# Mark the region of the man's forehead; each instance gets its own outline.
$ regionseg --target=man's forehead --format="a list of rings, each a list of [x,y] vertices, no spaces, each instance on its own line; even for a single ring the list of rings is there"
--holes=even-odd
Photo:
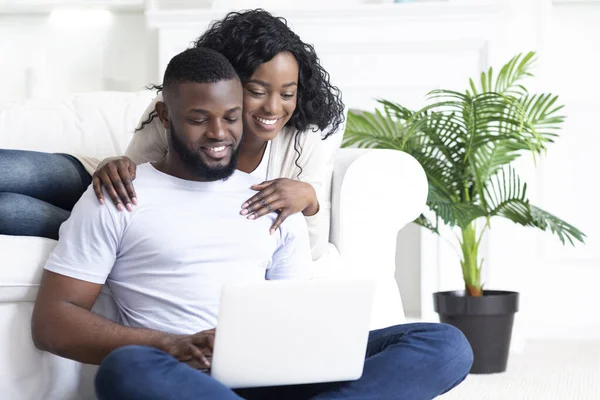
[[[193,82],[180,82],[175,84],[178,92],[182,94],[187,93],[187,94],[204,93],[227,92],[232,92],[234,93],[238,90],[242,91],[242,87],[240,81],[236,79],[230,80],[225,80],[214,82],[207,82],[203,83]]]
[[[212,83],[183,82],[170,85],[169,89],[166,94],[165,100],[176,104],[186,109],[197,109],[195,108],[205,109],[210,106],[219,106],[229,108],[241,107],[243,100],[243,93],[241,83],[237,80],[225,80]]]

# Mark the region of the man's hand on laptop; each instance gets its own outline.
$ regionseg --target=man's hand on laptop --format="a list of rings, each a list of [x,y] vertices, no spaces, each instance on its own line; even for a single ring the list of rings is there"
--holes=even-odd
[[[193,368],[208,372],[210,369],[214,344],[215,332],[215,328],[190,335],[169,335],[163,343],[162,349],[181,362],[185,362]]]

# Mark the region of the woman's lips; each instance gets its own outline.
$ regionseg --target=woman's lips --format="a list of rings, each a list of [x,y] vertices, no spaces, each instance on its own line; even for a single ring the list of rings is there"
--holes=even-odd
[[[263,118],[261,117],[253,116],[254,121],[263,129],[266,130],[273,130],[277,128],[278,123],[281,118]]]

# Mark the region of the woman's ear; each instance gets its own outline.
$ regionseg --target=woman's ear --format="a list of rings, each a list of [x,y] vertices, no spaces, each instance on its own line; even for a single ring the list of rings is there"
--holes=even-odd
[[[155,110],[165,129],[169,129],[169,116],[168,109],[165,103],[161,101],[158,101],[155,106]]]

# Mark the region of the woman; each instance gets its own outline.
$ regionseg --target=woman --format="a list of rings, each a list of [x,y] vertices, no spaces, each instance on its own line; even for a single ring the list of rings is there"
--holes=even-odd
[[[253,188],[259,192],[241,206],[240,212],[252,220],[275,210],[281,213],[270,230],[276,229],[291,213],[302,212],[307,218],[314,260],[325,251],[329,234],[329,196],[331,173],[331,161],[321,140],[335,132],[343,123],[343,105],[339,90],[329,83],[329,75],[321,66],[312,46],[305,44],[288,28],[284,19],[274,17],[263,9],[238,13],[230,13],[222,20],[216,22],[195,42],[195,46],[204,46],[220,52],[232,63],[244,85],[244,136],[238,160],[238,170],[258,176],[266,181]],[[159,160],[167,151],[167,133],[156,118],[155,105],[161,98],[160,94],[146,111],[125,156],[105,160],[93,175],[93,186],[100,201],[104,201],[101,186],[105,187],[112,200],[122,210],[131,208],[137,201],[132,181],[135,177],[135,164]],[[65,156],[51,155],[56,158]]]

